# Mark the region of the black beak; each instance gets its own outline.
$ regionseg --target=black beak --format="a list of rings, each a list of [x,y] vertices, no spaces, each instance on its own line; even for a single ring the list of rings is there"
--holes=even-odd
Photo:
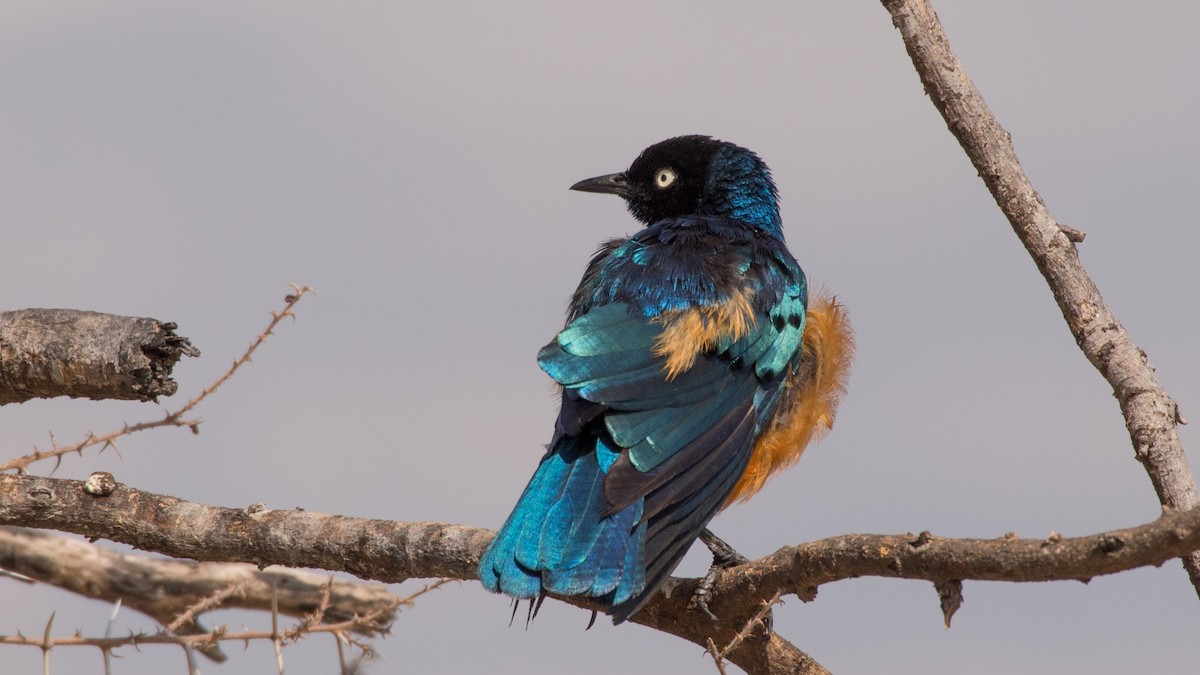
[[[591,178],[580,181],[570,187],[571,190],[596,193],[614,194],[626,199],[630,194],[630,187],[625,173],[615,173]]]

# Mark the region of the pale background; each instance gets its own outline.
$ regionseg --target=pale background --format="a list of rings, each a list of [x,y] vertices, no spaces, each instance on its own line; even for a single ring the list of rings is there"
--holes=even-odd
[[[132,486],[228,507],[255,503],[369,517],[500,525],[549,439],[556,403],[533,355],[559,328],[566,299],[599,241],[634,229],[619,199],[568,192],[574,180],[625,168],[643,147],[677,133],[708,133],[756,149],[775,171],[789,244],[813,280],[834,289],[853,312],[860,352],[836,432],[754,500],[719,517],[712,527],[752,558],[793,543],[850,532],[898,533],[928,529],[941,536],[1076,535],[1151,521],[1160,510],[1107,386],[1077,350],[1045,285],[925,95],[886,12],[878,2],[683,3],[59,2],[6,0],[0,7],[0,306],[92,309],[175,321],[205,354],[177,366],[178,404],[216,377],[258,332],[293,281],[318,288],[248,368],[202,409],[203,432],[161,431],[121,442],[122,455],[67,457],[59,477],[108,470]],[[1200,422],[1200,360],[1196,357],[1200,241],[1195,222],[1200,5],[1189,2],[1118,3],[937,1],[955,50],[1015,142],[1020,157],[1057,218],[1088,233],[1081,259],[1187,416]],[[966,603],[947,632],[929,582],[859,579],[824,586],[811,605],[792,598],[776,614],[777,629],[836,673],[1195,672],[1200,655],[1200,605],[1178,562],[1079,584],[966,583]],[[400,615],[369,672],[624,673],[716,672],[699,647],[636,626],[585,628],[588,613],[550,601],[533,627],[508,626],[509,603],[467,581],[439,590]],[[0,442],[6,457],[48,444],[48,431],[64,442],[160,414],[149,404],[51,400],[0,409]],[[110,606],[0,579],[0,633],[39,634],[52,610],[57,634],[102,634]],[[320,635],[286,651],[289,673],[336,673],[332,639]],[[274,673],[268,645],[227,645],[228,665],[201,664],[204,673]],[[150,646],[117,662],[117,673],[185,672],[178,649]],[[55,651],[54,673],[101,672],[96,650]],[[3,672],[40,673],[37,649],[2,649]],[[266,615],[227,611],[208,621],[269,627]],[[707,559],[693,552],[680,572],[700,574]],[[137,615],[122,613],[122,629],[151,627]],[[1195,426],[1181,429],[1185,447],[1200,445]]]

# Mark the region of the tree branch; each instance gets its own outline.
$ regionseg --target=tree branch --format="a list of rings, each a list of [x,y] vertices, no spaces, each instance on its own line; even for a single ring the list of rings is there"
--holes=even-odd
[[[493,534],[490,530],[459,525],[371,520],[297,510],[235,509],[209,506],[118,484],[111,492],[94,494],[81,481],[5,474],[0,477],[0,524],[47,528],[110,539],[179,558],[321,568],[391,583],[419,577],[476,578],[476,563]],[[720,576],[709,605],[721,620],[717,623],[688,606],[698,579],[674,579],[633,621],[684,638],[706,648],[710,638],[718,645],[730,644],[761,611],[761,603],[779,591],[810,599],[819,584],[859,576],[943,580],[1080,580],[1162,562],[1200,547],[1200,507],[1188,511],[1170,512],[1143,526],[1076,538],[972,540],[906,535],[848,535],[783,549],[760,560],[731,569]],[[825,673],[818,663],[777,635],[756,631],[738,643],[727,658],[752,673]],[[583,599],[563,599],[581,607],[595,608]]]
[[[0,312],[0,405],[59,396],[150,401],[176,393],[177,383],[170,378],[173,367],[182,356],[199,356],[199,351],[185,338],[175,334],[176,325],[148,318],[127,317],[86,311],[58,309],[30,309]]]
[[[156,420],[131,425],[125,424],[119,429],[102,435],[90,434],[82,441],[66,446],[58,446],[56,441],[52,448],[31,453],[0,464],[0,472],[15,469],[23,474],[32,463],[54,458],[59,463],[63,456],[72,453],[81,453],[84,449],[99,445],[103,448],[114,446],[117,439],[139,432],[167,426],[188,427],[196,434],[199,422],[185,417],[203,401],[215,392],[243,366],[248,363],[256,350],[263,345],[274,330],[285,318],[294,317],[293,309],[305,294],[316,292],[311,287],[292,284],[294,292],[284,297],[285,305],[281,311],[271,313],[272,319],[263,331],[231,365],[225,372],[201,392],[175,411],[168,413]],[[189,355],[200,355],[188,343]],[[53,338],[42,336],[43,341]]]
[[[120,600],[123,605],[146,614],[165,627],[176,624],[172,632],[182,635],[204,634],[210,631],[196,621],[197,612],[183,616],[202,602],[232,589],[226,598],[212,607],[269,610],[276,601],[279,613],[302,618],[318,610],[318,600],[328,585],[329,601],[322,617],[331,622],[340,622],[396,606],[400,599],[383,586],[331,579],[325,575],[282,569],[263,571],[246,564],[208,563],[152,558],[113,552],[82,541],[16,527],[0,527],[0,568],[94,599],[112,602]],[[388,612],[379,618],[381,626],[393,620],[395,612]],[[225,659],[218,651],[207,655],[217,660]]]
[[[768,595],[772,593],[792,593],[811,600],[820,584],[863,576],[929,580],[933,582],[971,580],[1020,582],[1074,580],[1086,582],[1095,577],[1161,563],[1200,547],[1200,506],[1186,511],[1167,511],[1158,520],[1138,526],[1067,539],[1055,534],[1043,540],[1003,537],[996,539],[944,539],[925,532],[920,535],[844,535],[782,549],[759,560],[724,572],[716,584],[721,593]]]
[[[1175,426],[1185,422],[1175,401],[1169,397],[1148,364],[1145,353],[1133,343],[1082,266],[1072,241],[1081,241],[1084,234],[1057,224],[1022,168],[1012,146],[1011,136],[1001,127],[954,55],[938,18],[927,0],[884,0],[928,95],[947,123],[1048,284],[1071,331],[1085,356],[1110,384],[1125,419],[1137,459],[1142,462],[1163,505],[1181,511],[1200,505],[1200,498]],[[1200,551],[1183,554],[1183,563],[1196,590],[1200,595]]]
[[[110,657],[113,650],[123,647],[139,648],[144,645],[172,645],[182,647],[187,655],[189,673],[199,672],[192,659],[192,650],[210,652],[219,650],[219,643],[227,641],[238,641],[245,645],[254,640],[270,641],[275,645],[277,666],[280,672],[284,672],[283,647],[310,635],[328,633],[336,637],[341,673],[356,672],[353,661],[347,664],[341,647],[344,643],[361,649],[361,658],[373,656],[374,650],[370,645],[356,639],[351,633],[355,632],[373,636],[387,633],[389,628],[384,617],[393,615],[399,608],[412,605],[416,598],[440,587],[450,580],[441,579],[422,588],[405,598],[396,598],[392,603],[364,616],[356,615],[344,621],[332,623],[323,620],[324,604],[295,624],[281,628],[278,624],[278,610],[272,607],[272,627],[270,631],[245,629],[238,632],[230,632],[227,627],[221,626],[209,632],[184,635],[163,631],[152,633],[133,633],[123,636],[86,637],[78,632],[69,637],[52,637],[54,617],[53,613],[41,636],[0,635],[0,644],[36,647],[43,651],[43,672],[49,672],[49,655],[52,650],[63,647],[88,647],[102,650],[105,660],[105,672],[111,672]]]

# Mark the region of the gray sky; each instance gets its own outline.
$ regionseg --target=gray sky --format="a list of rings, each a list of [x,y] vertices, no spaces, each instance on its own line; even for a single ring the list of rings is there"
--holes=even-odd
[[[202,409],[203,433],[161,431],[122,442],[121,453],[67,458],[60,477],[107,469],[132,486],[206,502],[497,527],[511,508],[549,438],[556,404],[533,356],[561,324],[565,302],[598,242],[635,229],[618,199],[567,192],[575,180],[625,168],[644,146],[679,133],[708,133],[755,149],[775,171],[789,245],[813,280],[837,292],[852,311],[860,355],[835,432],[754,499],[717,518],[712,528],[752,558],[798,542],[850,532],[918,532],[970,537],[1076,535],[1146,522],[1160,511],[1106,384],[1080,354],[1038,273],[925,95],[886,12],[877,2],[593,3],[46,2],[9,0],[0,9],[0,225],[4,230],[1,307],[74,307],[174,320],[205,354],[176,368],[182,398],[196,393],[238,356],[294,281],[318,289],[248,368]],[[1113,3],[942,0],[935,3],[960,58],[999,118],[1055,217],[1088,233],[1081,259],[1186,416],[1200,419],[1200,360],[1196,356],[1200,237],[1194,224],[1200,8],[1192,2]],[[809,605],[792,598],[776,614],[777,629],[836,673],[1189,672],[1200,657],[1200,607],[1179,563],[1093,580],[1089,585],[966,583],[966,603],[947,632],[930,583],[864,579],[828,584]],[[508,603],[468,582],[439,590],[399,617],[371,672],[686,673],[714,671],[699,647],[634,626],[585,628],[588,614],[550,601],[532,628],[508,627]],[[38,401],[0,409],[0,437],[7,456],[47,443],[50,430],[63,442],[159,414],[147,404]],[[0,579],[0,633],[38,634],[52,610],[58,632],[102,633],[109,606]],[[332,640],[314,637],[287,652],[289,673],[334,673]],[[116,673],[184,672],[178,651],[151,647],[118,662]],[[273,673],[270,649],[258,644],[204,673]],[[98,653],[55,651],[55,672],[101,672]],[[37,650],[4,650],[11,672],[37,672]],[[209,621],[266,626],[266,616],[227,611]],[[694,552],[679,571],[698,575],[708,561]],[[1185,448],[1199,443],[1195,425],[1181,429]],[[125,612],[124,628],[150,626]]]

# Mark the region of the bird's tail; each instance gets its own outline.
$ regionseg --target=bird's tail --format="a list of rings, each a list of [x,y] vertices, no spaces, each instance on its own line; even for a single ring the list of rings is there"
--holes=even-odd
[[[606,517],[602,515],[607,505],[604,494],[604,478],[618,455],[601,440],[586,434],[578,437],[562,437],[543,459],[513,511],[480,559],[479,576],[484,588],[518,598],[533,598],[545,594],[594,596],[611,607],[637,595],[644,586],[644,553],[645,523],[641,522],[642,500]]]

